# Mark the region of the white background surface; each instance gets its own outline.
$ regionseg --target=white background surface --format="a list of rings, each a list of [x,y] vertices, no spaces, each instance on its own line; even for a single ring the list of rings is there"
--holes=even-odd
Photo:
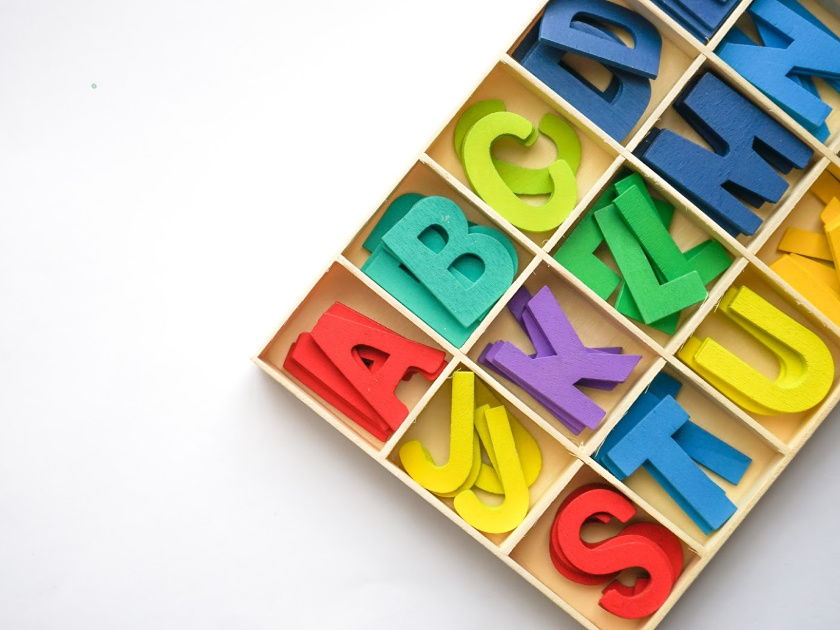
[[[236,1],[56,2],[0,1],[0,186],[3,216],[0,245],[0,627],[12,629],[187,628],[574,628],[570,618],[463,534],[250,363],[249,357],[462,100],[541,1],[427,0],[423,3]],[[837,530],[840,429],[833,414],[668,617],[664,628],[825,628],[838,626]]]

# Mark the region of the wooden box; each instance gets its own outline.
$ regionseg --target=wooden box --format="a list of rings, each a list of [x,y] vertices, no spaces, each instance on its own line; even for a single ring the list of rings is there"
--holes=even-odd
[[[818,230],[823,203],[812,190],[826,172],[840,179],[840,112],[829,117],[830,138],[821,143],[718,57],[714,51],[732,26],[747,29],[749,0],[740,2],[708,43],[698,41],[650,0],[614,0],[647,18],[663,36],[661,63],[646,112],[622,143],[611,138],[515,60],[515,50],[543,13],[534,16],[431,142],[285,320],[254,359],[260,367],[475,540],[587,628],[655,628],[840,399],[840,380],[836,375],[824,400],[806,412],[774,416],[753,414],[739,407],[681,361],[676,353],[692,335],[713,336],[729,347],[738,347],[750,364],[770,373],[777,368],[772,357],[715,312],[728,287],[745,285],[813,332],[827,345],[836,365],[840,356],[840,328],[769,267],[781,255],[777,248],[787,227]],[[694,77],[709,68],[788,129],[814,151],[808,165],[785,176],[790,187],[778,203],[761,206],[762,226],[753,236],[733,238],[633,153],[655,125],[665,126],[708,148],[671,106]],[[625,167],[642,175],[653,193],[677,206],[671,234],[683,251],[708,237],[720,242],[733,260],[731,267],[709,288],[709,298],[684,313],[675,334],[669,335],[624,317],[552,257],[602,192]],[[509,236],[520,259],[514,282],[461,347],[454,346],[360,270],[369,255],[361,245],[393,199],[407,192],[444,196],[456,202],[470,221],[491,226]],[[536,439],[543,453],[543,473],[532,488],[530,509],[522,524],[505,535],[486,535],[469,526],[452,508],[452,500],[438,498],[418,485],[401,467],[398,450],[408,440],[419,439],[430,449],[447,449],[449,396],[454,371],[467,369],[493,390]],[[554,569],[547,551],[548,532],[557,507],[572,490],[595,480],[615,487],[636,505],[642,518],[660,523],[676,535],[683,545],[685,566],[667,601],[655,614],[639,620],[618,619],[598,606],[600,588],[571,583]],[[460,114],[471,104],[487,98],[503,99],[508,109],[536,122],[546,111],[558,114],[572,124],[581,142],[583,159],[577,174],[578,201],[570,216],[555,230],[539,234],[520,231],[474,193],[453,148],[453,131]],[[282,367],[287,353],[299,334],[310,330],[322,313],[337,300],[407,337],[445,352],[446,367],[435,380],[413,379],[400,385],[397,393],[410,413],[386,443],[378,440],[299,383]],[[737,485],[719,482],[738,510],[722,527],[707,536],[648,474],[641,470],[621,482],[592,458],[599,445],[634,401],[661,371],[682,381],[681,403],[698,424],[724,439],[753,459],[747,473]],[[528,341],[505,306],[516,290],[524,285],[532,291],[549,285],[578,332],[589,346],[619,345],[643,357],[629,380],[612,391],[599,393],[597,401],[608,413],[598,428],[575,435],[558,422],[526,391],[491,372],[478,359],[486,343],[505,338],[525,347]],[[838,35],[840,23],[833,0],[803,0],[802,4]],[[526,165],[543,165],[552,158],[550,145],[540,140],[529,149]],[[840,106],[840,94],[820,91],[829,106]]]

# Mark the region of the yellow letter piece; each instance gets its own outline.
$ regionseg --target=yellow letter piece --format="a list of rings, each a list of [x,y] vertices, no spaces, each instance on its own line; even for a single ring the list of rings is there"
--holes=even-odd
[[[834,267],[824,263],[802,256],[795,254],[790,254],[789,256],[798,266],[803,268],[813,277],[821,283],[827,286],[833,291],[840,293],[840,281]]]
[[[474,373],[460,371],[453,374],[450,431],[449,461],[441,466],[436,465],[427,449],[417,440],[409,441],[402,446],[399,452],[400,459],[406,472],[422,486],[434,493],[440,494],[453,492],[464,484],[474,467],[475,452],[478,447],[475,440],[474,419]]]
[[[476,410],[475,423],[481,443],[487,453],[491,463],[489,464],[482,462],[478,476],[474,483],[477,488],[495,494],[504,494],[503,488],[497,473],[498,464],[490,436],[485,412],[490,407],[484,406]],[[541,452],[538,444],[532,436],[513,415],[508,414],[511,429],[517,453],[521,463],[526,484],[530,487],[537,479],[541,470],[542,462]]]
[[[455,497],[454,506],[458,514],[470,525],[485,533],[504,533],[515,529],[522,521],[527,513],[530,503],[530,496],[516,448],[507,413],[504,407],[489,408],[485,413],[490,435],[498,466],[497,470],[504,492],[504,500],[499,506],[485,506],[472,490],[466,490]]]
[[[483,464],[481,457],[481,446],[478,434],[475,434],[473,440],[474,447],[473,452],[473,459],[472,466],[466,480],[457,488],[450,492],[436,492],[435,494],[440,497],[452,498],[464,491],[474,486],[482,468]]]
[[[838,260],[840,256],[840,218],[839,218],[825,225],[825,232],[829,247],[834,261]],[[839,275],[840,278],[840,270],[835,270]]]
[[[825,225],[832,223],[838,219],[840,219],[840,199],[832,197],[827,203],[824,209],[820,214],[820,218]]]
[[[769,379],[711,338],[701,340],[692,336],[678,353],[678,357],[738,405],[751,412],[766,415],[801,412],[818,404],[827,394],[834,378],[834,362],[828,347],[817,335],[794,320],[746,287],[732,288],[727,291],[719,306],[720,311],[771,351],[780,361],[779,373],[775,380]]]
[[[785,254],[771,264],[770,268],[821,311],[828,318],[840,326],[840,293],[835,289],[840,283],[833,270],[819,262],[795,255],[789,255]]]
[[[498,466],[485,415],[486,410],[491,407],[503,406],[503,404],[481,380],[475,380],[475,403],[480,406],[476,409],[475,424],[481,443],[488,455],[490,463],[481,462],[481,469],[475,482],[475,486],[482,490],[495,494],[503,494],[503,489],[497,473]],[[539,444],[527,430],[512,414],[507,413],[516,448],[521,462],[526,483],[530,487],[537,479],[542,467],[542,458]]]
[[[463,165],[468,179],[478,195],[515,226],[530,232],[540,232],[554,230],[570,214],[577,200],[577,186],[574,174],[567,160],[559,159],[547,166],[552,185],[551,195],[543,205],[533,206],[517,197],[496,169],[491,151],[492,144],[498,137],[511,136],[518,139],[527,146],[536,140],[536,130],[528,120],[521,116],[508,112],[495,112],[482,117],[467,132],[463,147]]]
[[[826,235],[793,227],[789,227],[785,232],[778,246],[779,250],[784,252],[793,253],[828,261],[833,261],[832,253]]]
[[[811,192],[815,194],[823,203],[828,204],[832,198],[836,198],[840,199],[840,182],[831,175],[828,171],[824,171],[817,179],[811,188]]]

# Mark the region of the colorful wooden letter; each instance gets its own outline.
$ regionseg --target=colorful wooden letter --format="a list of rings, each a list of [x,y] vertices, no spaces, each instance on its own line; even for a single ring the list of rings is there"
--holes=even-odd
[[[471,326],[497,301],[513,281],[516,269],[506,248],[495,237],[470,230],[465,217],[454,202],[443,197],[428,197],[417,202],[399,222],[383,236],[382,242],[401,262],[463,326]],[[460,258],[480,261],[481,272],[477,278],[465,282],[450,271]],[[431,249],[421,241],[421,235],[428,230],[443,232],[443,247],[438,250]]]
[[[400,380],[406,380],[418,372],[428,380],[434,380],[445,367],[445,354],[441,351],[407,339],[374,321],[336,301],[321,317],[310,333],[302,333],[291,347],[284,362],[284,368],[307,387],[380,440],[385,441],[407,416],[407,409],[393,392]]]
[[[606,65],[634,74],[649,78],[656,78],[658,74],[661,48],[661,36],[654,26],[642,16],[624,7],[605,0],[554,0],[547,5],[540,24],[539,39],[543,44],[589,57]],[[629,47],[616,37],[605,37],[609,26],[621,28],[630,33],[635,46]],[[604,27],[593,26],[593,22]]]
[[[488,533],[504,533],[515,529],[522,521],[527,513],[530,503],[530,495],[505,408],[500,407],[486,409],[485,416],[496,461],[496,469],[504,494],[504,500],[500,505],[489,506],[482,502],[471,489],[465,490],[455,497],[454,506],[459,515],[468,523],[481,531]]]
[[[620,284],[614,307],[623,315],[669,334],[676,332],[682,309],[692,301],[702,301],[706,296],[705,287],[726,270],[732,261],[721,243],[711,239],[701,243],[684,253],[679,249],[668,231],[675,211],[671,204],[651,196],[642,177],[637,172],[623,176],[605,190],[554,254],[554,258],[606,301]],[[605,240],[600,222],[606,222],[610,237],[607,246],[622,275],[618,274],[594,253]],[[636,303],[634,292],[639,295],[645,314]],[[656,320],[652,319],[666,310],[673,312]],[[670,298],[679,297],[675,304]]]
[[[362,271],[456,347],[465,343],[474,329],[475,325],[465,327],[458,322],[423,284],[417,280],[387,248],[381,247],[374,251],[362,267]]]
[[[443,352],[405,338],[385,328],[343,318],[326,311],[313,328],[311,334],[313,339],[332,363],[377,412],[391,429],[397,429],[409,411],[395,394],[396,387],[410,368],[417,368],[423,375],[437,373],[443,368],[445,357]],[[389,357],[375,372],[371,371],[354,351],[357,347],[372,347],[384,353]]]
[[[550,88],[567,100],[616,140],[623,141],[641,117],[649,104],[651,96],[650,79],[614,67],[604,66],[613,76],[606,90],[601,90],[562,61],[566,51],[538,40],[532,43],[530,49],[521,56],[521,64]],[[574,30],[598,40],[609,42],[628,50],[617,36],[582,22],[575,23]]]
[[[757,208],[764,202],[777,202],[789,185],[773,168],[786,173],[793,167],[804,168],[813,152],[807,145],[714,75],[707,72],[677,98],[674,107],[711,146],[712,152],[667,129],[654,128],[637,150],[638,155],[733,235],[754,234],[762,222],[760,217],[743,205],[739,199]]]
[[[481,319],[512,282],[518,263],[517,250],[503,233],[489,226],[469,224],[456,203],[442,197],[426,197],[410,193],[396,198],[387,209],[364,243],[364,247],[372,252],[361,270],[454,345],[463,345]]]
[[[840,42],[777,0],[755,0],[748,9],[765,35],[770,29],[780,42],[764,42],[765,46],[726,42],[717,51],[720,57],[763,92],[801,124],[812,131],[823,125],[832,108],[799,82],[790,78],[793,73],[799,76],[818,76],[825,79],[840,79]]]
[[[530,232],[540,232],[553,230],[570,214],[577,200],[577,185],[573,171],[566,160],[558,159],[547,167],[552,186],[551,194],[547,202],[539,206],[530,205],[517,197],[496,169],[491,151],[492,143],[501,136],[509,136],[517,139],[527,147],[537,140],[538,132],[529,120],[514,113],[501,111],[488,114],[473,124],[466,134],[463,145],[463,166],[471,185],[479,196],[515,226]]]
[[[779,251],[792,253],[828,261],[834,260],[829,242],[825,234],[804,230],[794,227],[789,227],[786,230],[778,246]]]
[[[615,383],[625,382],[642,356],[616,353],[609,349],[591,349],[584,345],[547,286],[528,301],[521,314],[523,325],[538,349],[537,356],[530,357],[512,343],[501,341],[488,345],[478,360],[524,388],[574,433],[580,433],[585,427],[596,428],[605,414],[604,410],[576,387],[585,383],[601,388],[611,388]],[[511,309],[516,316],[518,300],[514,300]]]
[[[528,168],[493,157],[493,163],[499,175],[511,191],[518,195],[537,195],[552,194],[554,187],[548,168]],[[539,131],[554,143],[558,158],[566,161],[573,174],[577,172],[581,159],[581,145],[574,128],[562,118],[547,113],[540,121]],[[460,116],[454,130],[454,148],[460,162],[464,163],[463,146],[467,133],[477,121],[491,113],[507,111],[502,100],[484,100],[471,105]]]
[[[283,365],[284,369],[310,390],[378,439],[385,442],[393,431],[363,397],[328,359],[314,341],[309,333],[302,333],[290,348]]]
[[[693,270],[683,276],[676,276],[661,286],[641,245],[624,222],[615,206],[609,206],[595,213],[596,220],[601,229],[645,323],[655,322],[705,299],[707,293],[698,273]]]
[[[649,400],[643,402],[643,408],[638,419],[629,431],[602,455],[603,460],[618,478],[623,479],[645,464],[657,480],[706,534],[718,529],[736,511],[736,507],[727,497],[724,491],[719,487],[697,466],[689,455],[674,439],[673,435],[685,425],[690,416],[670,395],[658,400],[651,396]]]
[[[600,606],[614,615],[628,619],[638,619],[652,614],[665,602],[682,570],[683,560],[682,547],[675,535],[662,526],[654,523],[640,523],[629,526],[612,538],[596,543],[584,542],[581,538],[581,529],[587,521],[596,520],[606,523],[613,517],[624,524],[637,513],[635,507],[622,495],[606,485],[594,484],[577,489],[561,504],[551,530],[550,549],[552,560],[561,573],[574,581],[585,584],[599,584],[609,582],[599,602]],[[647,572],[648,578],[638,578],[633,588],[614,580],[619,571],[638,566]]]
[[[472,372],[459,371],[453,375],[451,405],[449,460],[440,466],[435,463],[427,449],[417,440],[407,442],[400,448],[399,457],[407,473],[423,487],[435,493],[450,493],[462,486],[468,478],[474,467],[475,454],[480,446],[475,439],[474,420],[474,376]]]
[[[698,39],[707,40],[711,37],[738,3],[738,0],[653,0],[659,5]]]
[[[485,405],[476,410],[475,421],[476,428],[482,445],[487,453],[490,465],[482,462],[478,476],[474,483],[477,488],[495,494],[504,494],[504,489],[498,474],[499,465],[486,416],[486,412],[491,409],[490,405]],[[525,481],[529,487],[536,481],[542,468],[542,456],[538,443],[534,438],[513,415],[508,414],[508,419]]]
[[[702,340],[692,336],[678,353],[678,357],[738,405],[756,414],[771,415],[783,413],[797,413],[814,407],[827,395],[834,378],[834,364],[831,352],[823,341],[813,332],[781,311],[746,287],[728,289],[717,309],[777,356],[780,365],[778,375],[772,380],[709,337]]]
[[[688,419],[688,414],[680,413],[670,401],[665,407],[658,407],[664,399],[674,400],[682,386],[680,382],[664,373],[659,373],[646,391],[637,399],[619,423],[609,434],[593,458],[619,478],[625,478],[627,470],[616,465],[612,456],[613,449],[623,443],[622,449],[616,452],[618,457],[626,456],[627,451],[638,447],[640,455],[646,448],[655,448],[653,442],[650,447],[644,446],[651,437],[646,432],[662,431],[660,437],[667,433],[673,441],[689,458],[734,484],[738,484],[751,463],[750,458]],[[723,523],[734,508],[724,494],[711,480],[704,481],[689,467],[686,459],[671,448],[669,464],[658,466],[647,459],[641,464],[687,514],[707,533],[716,528],[715,521]],[[651,423],[647,428],[639,428],[644,423]]]
[[[590,212],[579,223],[555,254],[554,258],[603,299],[607,300],[621,283],[621,277],[594,254],[604,240],[603,234],[595,219],[594,212]]]

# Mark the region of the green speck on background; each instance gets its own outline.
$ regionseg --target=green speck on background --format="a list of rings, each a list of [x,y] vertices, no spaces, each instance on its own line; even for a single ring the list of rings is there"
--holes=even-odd
[[[96,83],[92,83],[91,86],[92,89],[97,89],[97,87],[98,87]]]

